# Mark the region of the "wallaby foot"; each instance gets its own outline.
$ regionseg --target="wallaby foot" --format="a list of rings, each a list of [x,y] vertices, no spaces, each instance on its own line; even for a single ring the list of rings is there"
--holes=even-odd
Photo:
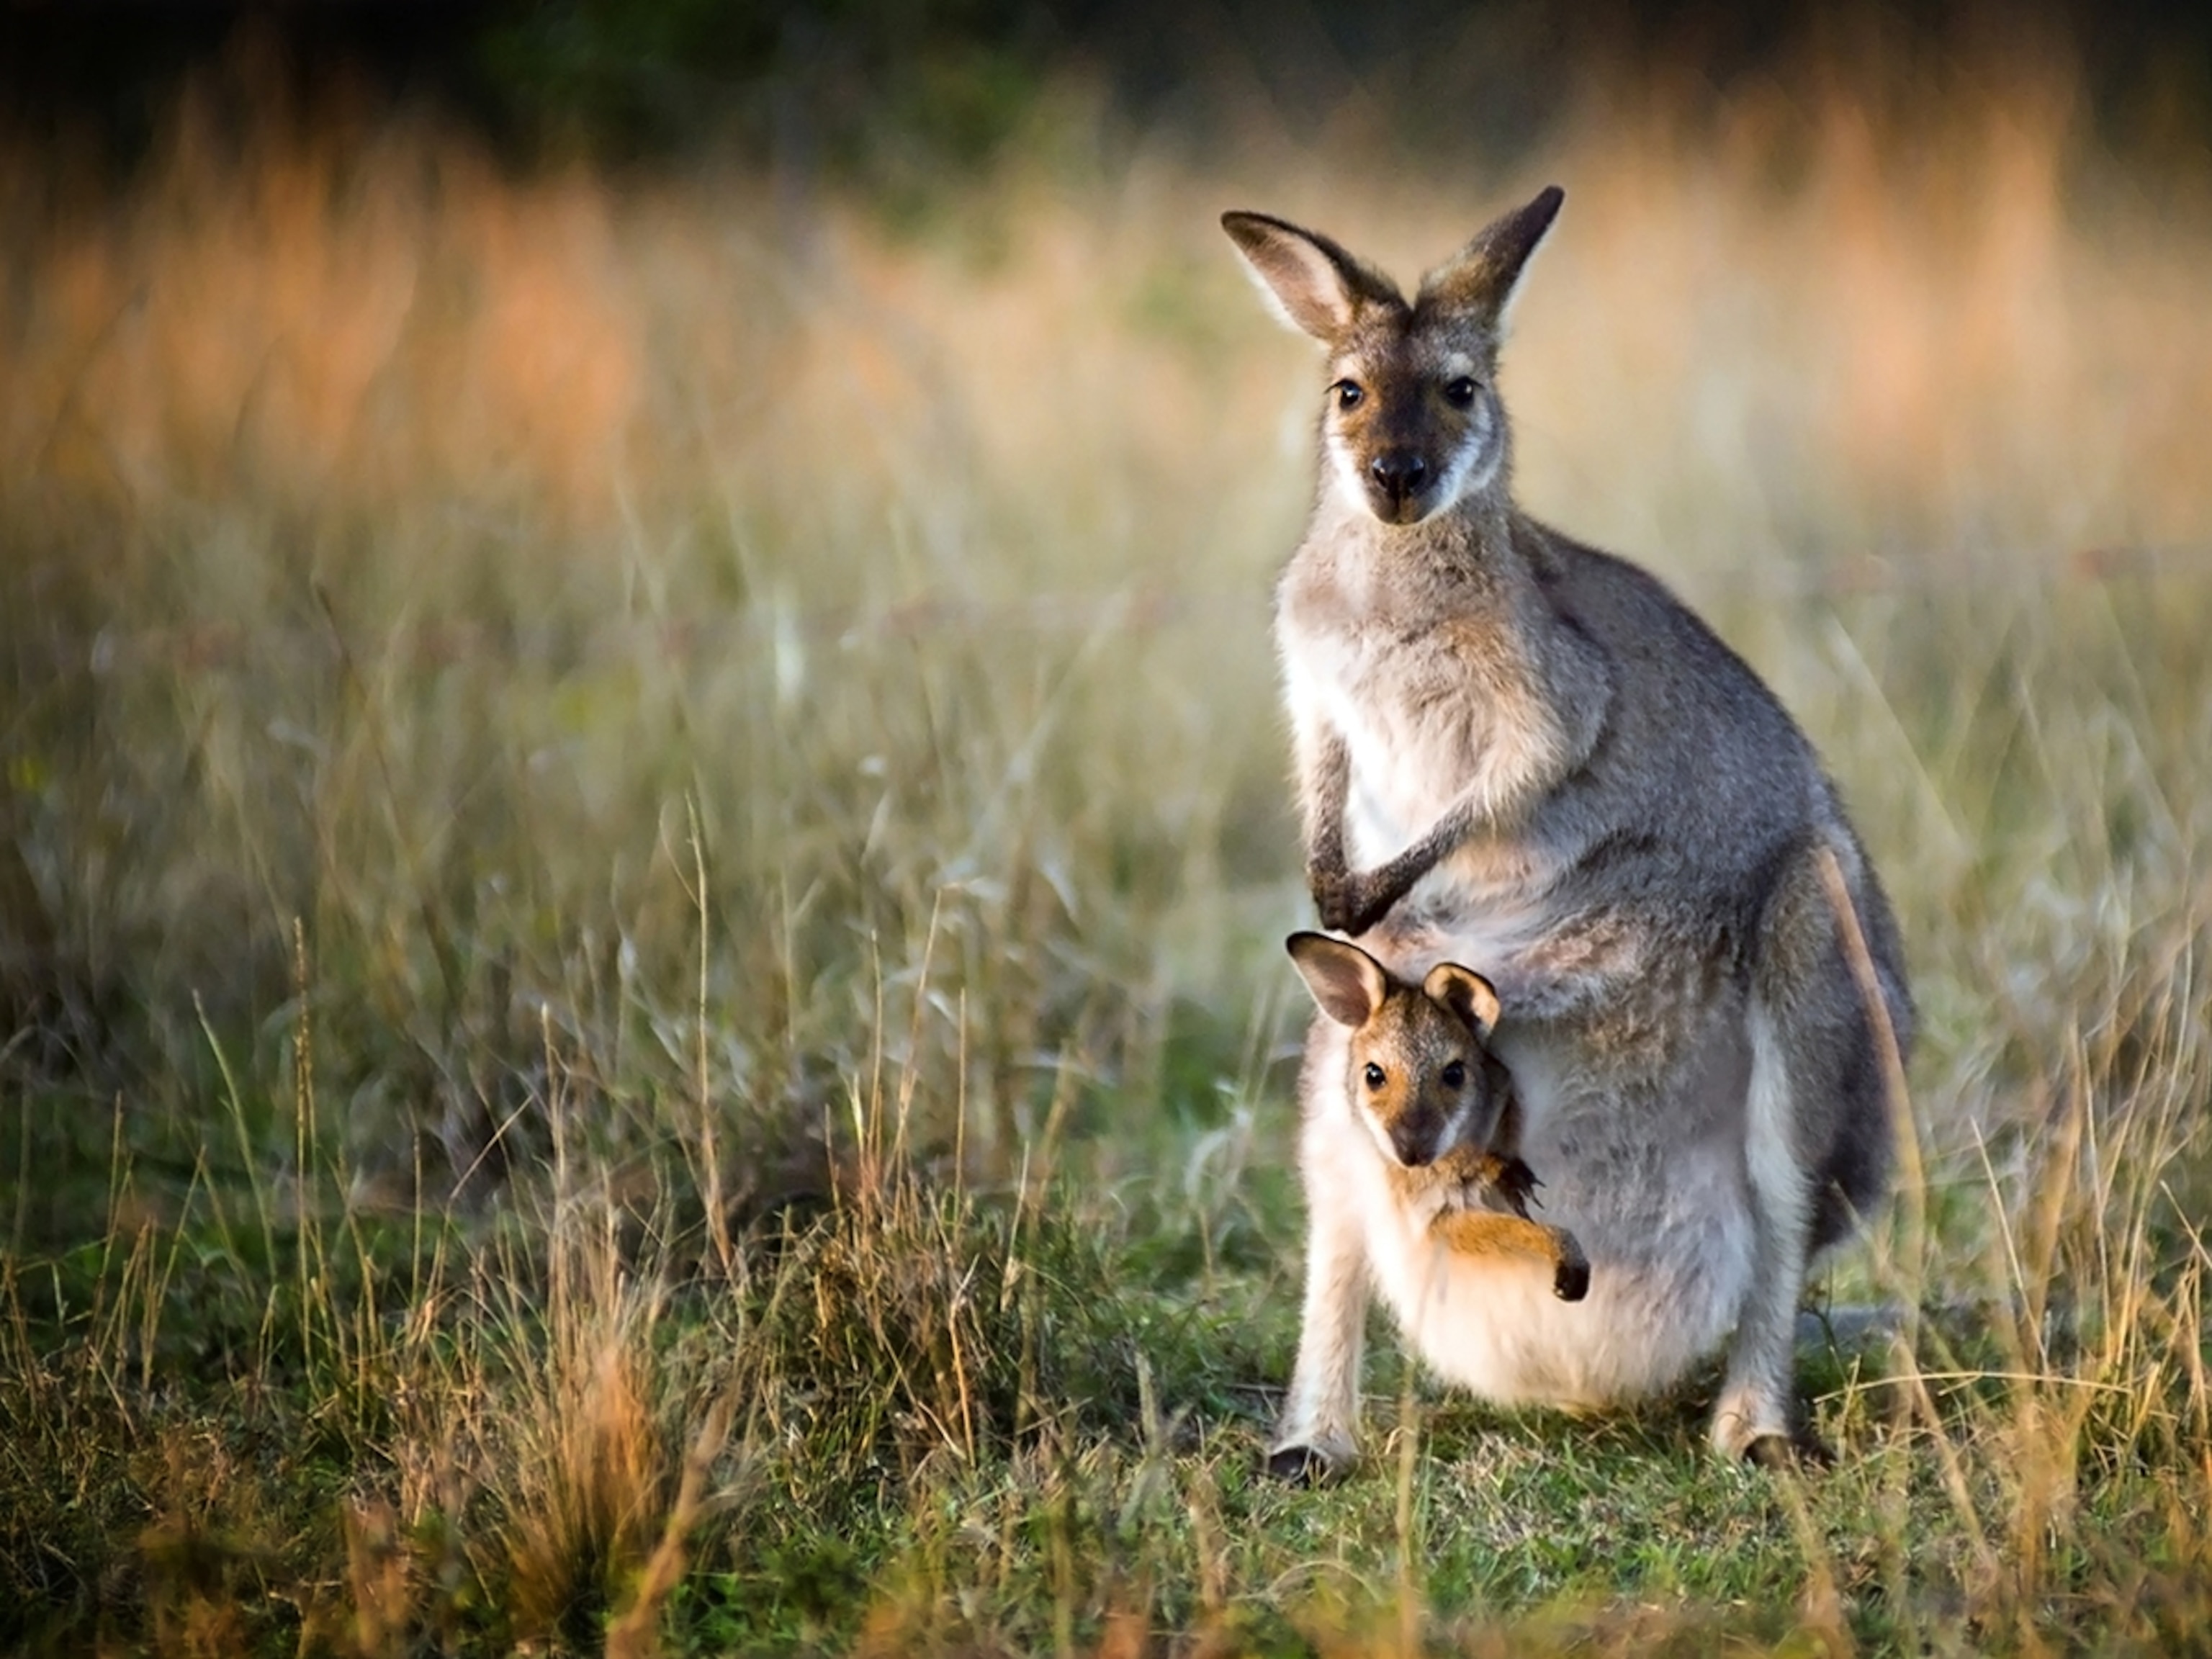
[[[1573,1302],[1584,1298],[1590,1278],[1588,1261],[1577,1241],[1565,1230],[1530,1221],[1522,1217],[1484,1211],[1458,1210],[1443,1212],[1431,1224],[1431,1231],[1451,1249],[1468,1255],[1520,1257],[1550,1265],[1553,1270],[1553,1292],[1560,1300]]]
[[[1270,1476],[1299,1486],[1309,1486],[1327,1480],[1337,1471],[1337,1464],[1317,1449],[1303,1444],[1276,1448],[1267,1455],[1266,1470]]]
[[[1788,1434],[1764,1433],[1753,1438],[1741,1453],[1746,1461],[1770,1471],[1797,1471],[1824,1470],[1833,1467],[1837,1461],[1835,1452],[1808,1425],[1799,1424]]]
[[[1739,1377],[1728,1380],[1714,1408],[1709,1437],[1714,1450],[1725,1458],[1743,1458],[1763,1467],[1827,1466],[1834,1459],[1809,1426],[1809,1420],[1792,1396],[1790,1373],[1786,1371],[1763,1384]]]

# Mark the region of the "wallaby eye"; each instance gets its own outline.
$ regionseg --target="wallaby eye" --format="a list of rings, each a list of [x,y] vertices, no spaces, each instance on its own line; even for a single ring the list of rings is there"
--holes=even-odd
[[[1477,393],[1477,383],[1471,377],[1461,376],[1449,381],[1444,388],[1444,398],[1453,407],[1464,410],[1472,406]]]
[[[1455,1060],[1449,1062],[1443,1067],[1441,1074],[1443,1082],[1449,1089],[1458,1090],[1465,1085],[1467,1073],[1464,1063]]]
[[[1365,395],[1364,388],[1354,381],[1346,378],[1335,383],[1329,388],[1340,410],[1348,410],[1360,405]]]
[[[1380,1065],[1370,1062],[1365,1066],[1364,1075],[1366,1085],[1370,1090],[1379,1090],[1383,1087],[1387,1080],[1387,1074]]]

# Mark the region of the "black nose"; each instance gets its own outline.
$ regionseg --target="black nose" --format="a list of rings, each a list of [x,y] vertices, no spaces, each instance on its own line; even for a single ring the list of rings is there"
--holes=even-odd
[[[1407,1168],[1421,1168],[1433,1161],[1434,1152],[1425,1135],[1401,1134],[1393,1136],[1393,1145],[1401,1164]]]
[[[1429,469],[1422,457],[1406,451],[1389,451],[1376,457],[1368,468],[1374,484],[1394,502],[1401,502],[1419,491],[1425,482]]]

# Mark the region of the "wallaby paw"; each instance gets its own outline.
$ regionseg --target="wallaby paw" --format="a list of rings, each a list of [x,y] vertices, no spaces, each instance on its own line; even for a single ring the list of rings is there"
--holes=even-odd
[[[1323,928],[1353,937],[1364,934],[1384,919],[1395,902],[1395,896],[1382,888],[1370,872],[1308,871],[1308,886]]]
[[[1589,1287],[1590,1272],[1587,1261],[1577,1256],[1560,1261],[1555,1271],[1553,1293],[1558,1299],[1567,1302],[1579,1302],[1586,1297]]]
[[[1491,1178],[1491,1185],[1514,1212],[1525,1219],[1530,1202],[1540,1202],[1534,1199],[1534,1189],[1542,1184],[1527,1164],[1518,1157],[1510,1157],[1500,1161]],[[1565,1299],[1578,1299],[1580,1292],[1573,1296],[1566,1296]]]
[[[1335,1470],[1331,1460],[1319,1450],[1304,1445],[1291,1445],[1275,1449],[1267,1455],[1265,1469],[1270,1476],[1301,1486],[1310,1486],[1328,1478]]]
[[[1320,921],[1326,930],[1353,936],[1364,933],[1380,915],[1370,915],[1370,908],[1358,885],[1352,878],[1315,878],[1310,885]]]

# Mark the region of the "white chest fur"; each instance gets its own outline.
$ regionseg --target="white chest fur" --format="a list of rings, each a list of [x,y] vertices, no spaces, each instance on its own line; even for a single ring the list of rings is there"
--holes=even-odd
[[[1310,630],[1286,617],[1282,644],[1285,696],[1295,723],[1340,736],[1352,761],[1345,816],[1348,851],[1357,864],[1379,864],[1421,836],[1462,795],[1470,792],[1499,809],[1515,798],[1550,750],[1551,722],[1539,719],[1506,721],[1492,702],[1468,696],[1464,670],[1433,659],[1448,655],[1441,643],[1411,651],[1366,634],[1337,629]]]

